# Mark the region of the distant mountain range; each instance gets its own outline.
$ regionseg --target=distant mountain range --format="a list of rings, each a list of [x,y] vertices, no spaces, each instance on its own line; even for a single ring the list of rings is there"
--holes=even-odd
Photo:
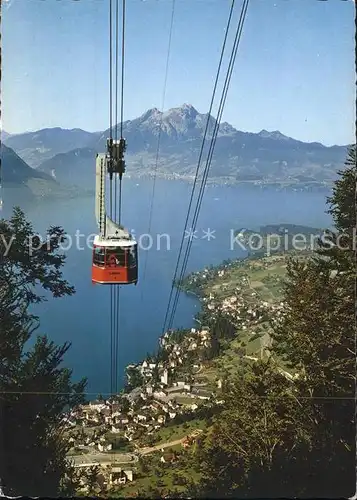
[[[2,180],[3,183],[9,186],[16,186],[20,184],[26,185],[30,180],[35,179],[47,180],[53,184],[57,183],[46,173],[33,169],[10,148],[2,144],[1,147]]]
[[[42,171],[38,170],[32,168],[11,149],[3,144],[1,144],[1,179],[4,191],[9,200],[14,204],[18,202],[30,201],[39,198],[46,198],[74,196],[76,191],[75,187],[62,185],[55,180],[52,176]]]
[[[93,142],[95,134],[78,129],[67,130],[58,127],[40,130],[33,132],[27,132],[22,134],[8,135],[2,138],[4,144],[11,148],[32,167],[36,167],[45,160],[51,158],[57,154],[68,152],[77,148],[84,148]]]
[[[219,130],[209,176],[209,182],[234,184],[241,183],[310,189],[330,186],[336,175],[337,170],[342,167],[346,156],[347,146],[337,146],[327,147],[317,142],[305,143],[286,136],[279,131],[252,133],[238,131],[228,123],[221,123]],[[156,108],[150,109],[138,118],[123,123],[123,134],[127,141],[127,149],[126,158],[128,175],[139,176],[153,175],[155,171],[159,177],[193,179],[196,171],[208,114],[199,113],[192,105],[186,104],[162,113]],[[105,151],[109,131],[91,133],[78,129],[68,130],[53,128],[5,137],[3,141],[31,166],[52,176],[60,182],[81,185],[85,187],[93,186],[95,153]],[[210,138],[216,124],[215,118],[210,116],[207,138],[202,158],[201,172],[206,161]],[[157,165],[156,161],[158,140],[160,134],[160,147]]]
[[[88,189],[94,189],[95,183],[95,168],[96,150],[89,148],[80,148],[64,153],[60,153],[49,159],[44,161],[37,169],[37,171],[42,171],[50,175],[60,183],[78,186],[81,186]]]

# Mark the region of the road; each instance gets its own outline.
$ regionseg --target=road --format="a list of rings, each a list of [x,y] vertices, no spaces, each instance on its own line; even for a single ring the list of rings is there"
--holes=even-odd
[[[88,454],[68,456],[67,459],[74,462],[75,467],[82,467],[100,464],[104,465],[115,464],[126,464],[138,462],[140,456],[144,456],[156,451],[167,448],[169,448],[182,443],[188,436],[184,436],[184,437],[173,441],[160,444],[151,447],[139,448],[134,455],[134,453],[102,453]],[[189,435],[192,437],[196,436],[204,431],[197,429]]]
[[[182,443],[182,442],[186,440],[187,436],[184,436],[183,438],[175,440],[175,441],[168,442],[156,445],[152,447],[149,447],[138,449],[138,453],[141,455],[146,455],[155,451],[158,451],[162,449],[169,448]],[[202,432],[204,432],[200,429],[198,429],[189,435],[192,437],[196,436]]]
[[[167,443],[160,444],[152,447],[142,448],[137,451],[141,455],[146,455],[152,453],[152,452],[171,447],[182,443],[186,438],[186,437]]]
[[[134,454],[130,453],[100,453],[96,454],[88,454],[68,456],[67,459],[73,461],[76,466],[80,466],[92,464],[121,464],[134,463],[138,461],[138,457]]]

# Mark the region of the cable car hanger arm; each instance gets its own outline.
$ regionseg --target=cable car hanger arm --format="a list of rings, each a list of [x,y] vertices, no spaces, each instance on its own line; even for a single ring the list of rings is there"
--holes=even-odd
[[[110,173],[108,162],[108,155],[104,154],[97,154],[96,161],[96,181],[95,204],[95,209],[96,221],[100,231],[100,234],[103,239],[111,239],[115,238],[126,239],[132,239],[130,233],[121,225],[112,220],[107,214],[105,203],[106,199],[105,195],[106,189],[105,190],[106,173]],[[119,172],[112,172],[120,174]]]
[[[122,179],[122,177],[125,171],[125,165],[124,154],[126,150],[126,142],[124,138],[120,138],[119,140],[115,140],[110,137],[107,141],[107,167],[110,178],[111,181],[114,173],[119,175],[120,182]]]

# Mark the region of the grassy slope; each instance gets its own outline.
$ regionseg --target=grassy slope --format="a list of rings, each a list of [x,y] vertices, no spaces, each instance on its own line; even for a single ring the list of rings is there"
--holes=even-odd
[[[199,419],[195,419],[184,424],[180,424],[172,426],[166,426],[160,429],[155,435],[155,445],[177,440],[185,437],[192,432],[197,429],[205,429],[206,425],[205,421]]]
[[[284,254],[265,257],[255,260],[247,260],[243,267],[228,269],[223,276],[214,278],[206,284],[203,290],[203,295],[208,297],[211,292],[219,300],[232,296],[238,285],[241,289],[240,294],[253,306],[260,301],[265,301],[272,304],[280,303],[283,296],[283,285],[286,272],[287,259],[293,255],[304,260],[311,254],[308,252],[289,252]],[[221,355],[203,368],[200,374],[200,381],[206,382],[213,386],[214,381],[225,373],[235,371],[237,366],[237,352],[239,347],[245,347],[246,355],[255,358],[260,357],[263,348],[270,344],[270,326],[268,322],[261,322],[257,325],[248,326],[245,330],[237,330],[237,336],[227,344],[225,349]],[[285,369],[284,363],[279,359],[280,368]],[[246,282],[242,281],[245,276]],[[252,296],[255,291],[256,295]]]

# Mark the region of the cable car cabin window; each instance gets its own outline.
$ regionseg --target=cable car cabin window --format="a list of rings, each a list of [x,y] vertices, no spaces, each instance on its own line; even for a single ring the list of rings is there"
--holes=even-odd
[[[106,251],[106,265],[112,267],[124,267],[126,266],[125,257],[125,250],[122,248],[107,248]]]
[[[138,247],[134,246],[127,249],[127,256],[128,267],[136,267],[137,265],[137,248]]]
[[[104,267],[105,257],[105,252],[104,248],[100,247],[95,247],[93,251],[93,264]]]

